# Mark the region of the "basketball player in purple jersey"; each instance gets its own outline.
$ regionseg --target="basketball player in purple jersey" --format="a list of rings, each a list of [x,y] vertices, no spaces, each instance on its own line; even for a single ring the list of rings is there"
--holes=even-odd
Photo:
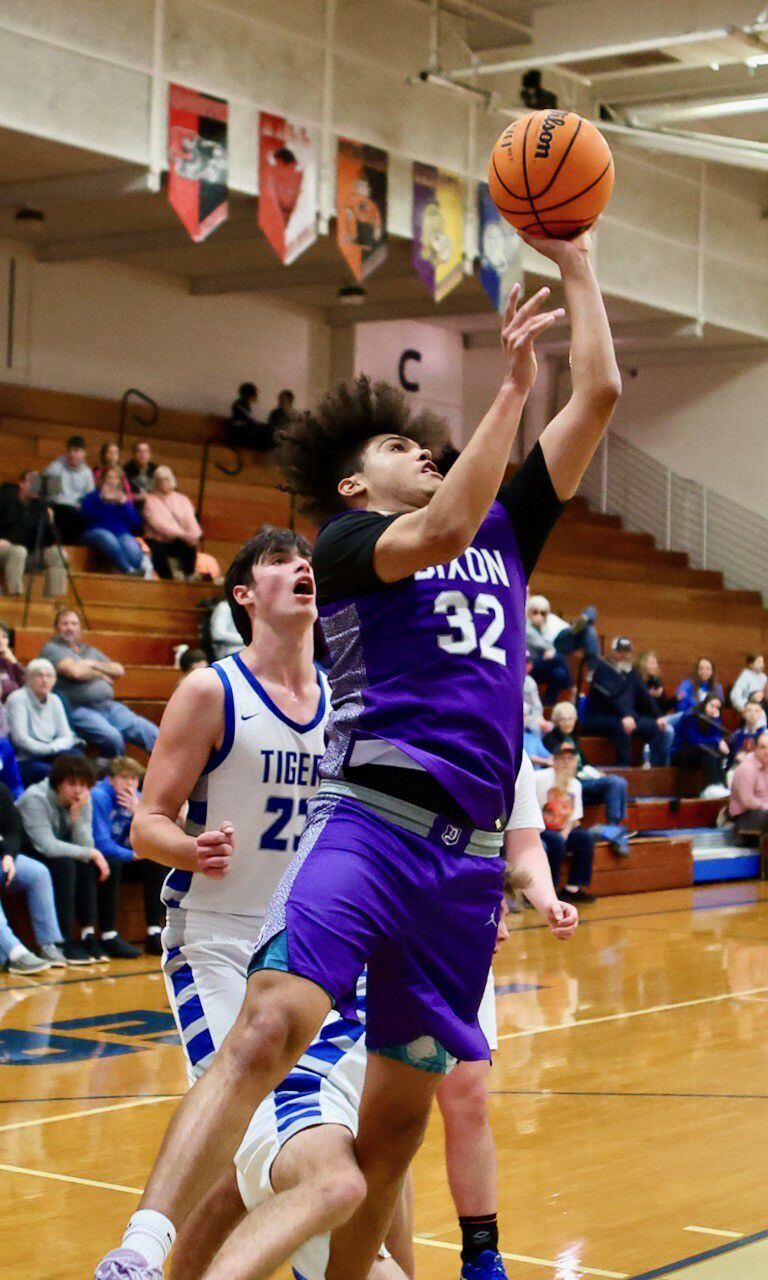
[[[525,583],[564,501],[573,495],[609,420],[621,388],[609,327],[585,236],[571,242],[534,242],[560,269],[572,325],[572,394],[510,483],[500,488],[536,366],[533,343],[562,313],[540,314],[546,289],[518,309],[514,292],[502,332],[505,374],[494,403],[444,481],[423,441],[430,423],[411,419],[397,392],[361,380],[326,399],[316,419],[290,425],[281,451],[286,472],[309,511],[328,518],[316,542],[314,565],[323,622],[331,653],[332,713],[320,792],[312,803],[296,860],[273,899],[240,1016],[207,1073],[186,1096],[171,1125],[142,1202],[151,1209],[154,1198],[183,1218],[229,1162],[256,1106],[292,1068],[332,1006],[351,1010],[357,976],[368,963],[367,1042],[369,1058],[355,1154],[368,1186],[365,1201],[335,1233],[327,1275],[330,1280],[364,1280],[383,1240],[406,1169],[423,1135],[436,1086],[455,1059],[477,1061],[489,1055],[476,1019],[495,943],[504,861],[500,853],[521,756]],[[269,1273],[256,1266],[253,1280]]]

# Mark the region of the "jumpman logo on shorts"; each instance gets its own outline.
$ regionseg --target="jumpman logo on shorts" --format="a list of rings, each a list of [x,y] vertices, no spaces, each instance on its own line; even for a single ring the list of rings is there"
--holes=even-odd
[[[492,910],[489,918],[485,925],[489,926],[498,927],[497,925],[496,914],[495,910]]]

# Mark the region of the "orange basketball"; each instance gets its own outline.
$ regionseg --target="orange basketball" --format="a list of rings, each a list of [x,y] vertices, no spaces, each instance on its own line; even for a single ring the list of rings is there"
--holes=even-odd
[[[594,125],[573,112],[542,110],[527,115],[506,128],[495,145],[490,161],[489,182],[491,196],[503,217],[516,228],[534,235],[568,239],[589,227],[602,211],[610,198],[614,181],[614,164],[608,143]]]

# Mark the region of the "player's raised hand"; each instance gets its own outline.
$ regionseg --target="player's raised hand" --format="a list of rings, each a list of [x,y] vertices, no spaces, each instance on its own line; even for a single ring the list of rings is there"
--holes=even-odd
[[[518,230],[518,234],[525,243],[561,268],[571,261],[581,259],[589,256],[592,242],[590,229],[568,240],[544,236],[535,236]]]
[[[522,287],[517,283],[513,286],[504,316],[501,337],[502,347],[508,364],[507,383],[527,395],[536,379],[537,363],[533,344],[538,337],[565,315],[563,308],[542,312],[541,308],[550,294],[550,289],[545,286],[524,303],[518,307]]]
[[[219,828],[201,833],[196,839],[196,855],[200,872],[212,879],[223,879],[229,872],[235,847],[232,823],[222,822]]]
[[[553,935],[560,940],[565,941],[570,940],[578,925],[579,919],[577,910],[574,905],[557,900],[547,911],[547,922]]]

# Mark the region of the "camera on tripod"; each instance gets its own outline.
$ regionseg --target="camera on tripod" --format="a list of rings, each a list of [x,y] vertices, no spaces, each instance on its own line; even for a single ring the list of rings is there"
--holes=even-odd
[[[63,483],[60,476],[49,475],[44,472],[32,472],[29,477],[29,491],[32,496],[46,503],[53,503],[60,497],[63,487]]]

